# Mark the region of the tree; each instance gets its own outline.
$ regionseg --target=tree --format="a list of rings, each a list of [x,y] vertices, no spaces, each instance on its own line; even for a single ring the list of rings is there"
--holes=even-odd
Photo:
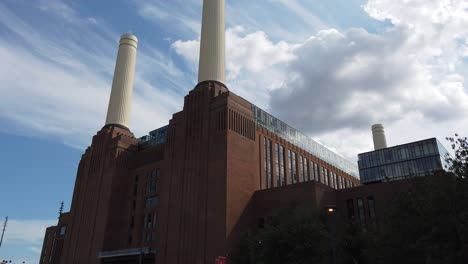
[[[330,247],[330,238],[326,226],[324,215],[315,210],[300,208],[294,208],[287,210],[281,211],[278,215],[271,218],[266,222],[264,227],[252,233],[246,234],[231,257],[232,262],[236,264],[284,264],[329,263]]]
[[[457,263],[467,263],[466,254],[468,247],[468,185],[465,180],[448,175],[424,177],[415,179],[413,188],[409,192],[403,193],[393,201],[376,235],[376,243],[374,248],[369,251],[370,257],[374,259],[373,263],[391,263],[434,264]]]
[[[468,179],[468,141],[467,137],[461,137],[457,134],[455,134],[455,137],[449,137],[445,138],[451,143],[451,146],[454,151],[455,157],[447,156],[445,157],[447,162],[450,164],[450,170],[458,177],[464,179]]]

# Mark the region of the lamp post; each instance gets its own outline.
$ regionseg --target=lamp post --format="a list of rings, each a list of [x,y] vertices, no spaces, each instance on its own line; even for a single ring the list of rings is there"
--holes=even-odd
[[[330,239],[330,244],[332,251],[332,264],[337,264],[336,248],[336,207],[335,205],[328,205],[330,206],[325,206],[325,208],[327,219],[328,226],[330,230],[331,234]]]

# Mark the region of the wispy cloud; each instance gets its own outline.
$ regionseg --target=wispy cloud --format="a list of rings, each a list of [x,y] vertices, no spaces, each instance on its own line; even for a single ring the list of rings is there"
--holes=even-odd
[[[5,244],[22,244],[26,243],[36,245],[41,245],[43,241],[46,228],[53,225],[57,223],[57,220],[21,220],[9,219],[8,223],[8,227],[6,231],[4,236]]]
[[[3,62],[0,66],[1,93],[0,106],[0,117],[14,127],[2,128],[4,132],[11,133],[19,130],[30,136],[53,136],[68,145],[82,149],[87,145],[92,134],[103,125],[110,91],[119,35],[101,23],[89,23],[89,18],[83,17],[63,2],[56,0],[52,2],[44,1],[40,6],[44,12],[52,12],[54,16],[68,16],[68,34],[66,38],[55,30],[52,22],[46,20],[45,24],[50,28],[34,28],[25,20],[15,14],[5,5],[0,2],[0,25],[9,30],[12,34],[0,36],[0,52]],[[134,110],[132,114],[132,130],[138,137],[159,126],[166,124],[172,113],[179,109],[182,101],[177,90],[186,85],[186,78],[168,56],[149,46],[138,51],[136,81],[134,97]]]

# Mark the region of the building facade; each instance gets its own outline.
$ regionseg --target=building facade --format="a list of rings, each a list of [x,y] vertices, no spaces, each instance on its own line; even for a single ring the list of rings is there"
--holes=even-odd
[[[397,180],[407,179],[419,176],[433,175],[436,171],[448,168],[445,158],[448,152],[436,138],[428,139],[387,148],[379,149],[374,151],[358,154],[358,160],[359,172],[362,184],[366,184],[378,182],[385,182]]]
[[[331,151],[229,90],[224,83],[224,0],[204,0],[199,82],[184,99],[183,109],[173,115],[168,125],[137,139],[131,131],[129,124],[138,39],[132,35],[121,36],[105,125],[94,137],[82,156],[78,167],[70,211],[62,215],[57,226],[47,229],[40,263],[86,264],[109,263],[161,263],[170,264],[193,263],[200,264],[211,263],[221,256],[228,256],[245,230],[249,229],[258,217],[260,193],[273,193],[261,202],[266,205],[276,199],[312,201],[312,206],[319,207],[336,199],[335,190],[347,189],[359,185],[357,166]]]

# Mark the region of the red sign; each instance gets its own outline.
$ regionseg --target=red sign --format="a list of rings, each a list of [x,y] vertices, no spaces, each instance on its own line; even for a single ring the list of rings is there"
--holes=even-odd
[[[215,263],[216,264],[226,264],[226,257],[219,256],[216,260]]]

